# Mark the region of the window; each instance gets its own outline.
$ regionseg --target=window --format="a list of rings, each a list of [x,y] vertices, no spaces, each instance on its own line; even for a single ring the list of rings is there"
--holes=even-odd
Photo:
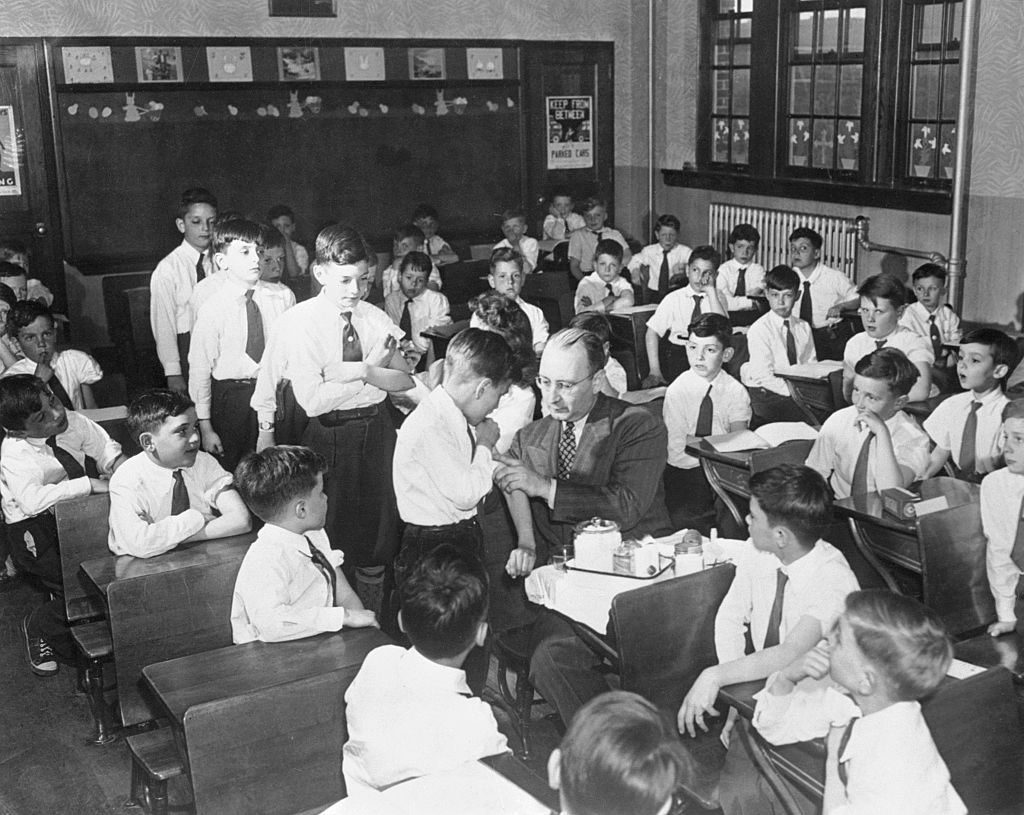
[[[719,187],[756,191],[759,184],[769,192],[844,200],[856,201],[866,189],[917,192],[947,199],[953,166],[962,18],[962,0],[702,0],[701,88],[698,115],[697,173],[716,177]]]

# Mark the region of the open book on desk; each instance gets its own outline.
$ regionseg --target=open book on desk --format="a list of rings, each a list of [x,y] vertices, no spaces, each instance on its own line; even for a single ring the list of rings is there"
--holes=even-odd
[[[815,440],[819,433],[812,427],[802,422],[777,422],[761,426],[757,431],[745,430],[718,436],[707,437],[707,441],[719,452],[735,452],[774,448],[787,441],[800,440]]]
[[[843,365],[842,361],[832,360],[825,360],[811,363],[807,363],[783,367],[777,370],[776,374],[781,377],[790,376],[817,379],[822,379],[826,378],[833,372],[842,369]]]

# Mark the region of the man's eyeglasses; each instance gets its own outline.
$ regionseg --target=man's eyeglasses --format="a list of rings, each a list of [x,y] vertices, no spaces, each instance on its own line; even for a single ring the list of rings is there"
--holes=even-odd
[[[543,391],[552,391],[556,394],[568,394],[573,392],[579,385],[588,380],[593,378],[597,372],[596,371],[581,379],[574,382],[554,381],[542,376],[535,377],[535,382],[538,388]]]

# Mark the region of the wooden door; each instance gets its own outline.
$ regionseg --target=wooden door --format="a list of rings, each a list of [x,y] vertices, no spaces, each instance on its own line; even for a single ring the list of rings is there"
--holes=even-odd
[[[30,275],[38,278],[55,293],[57,311],[65,308],[63,261],[53,158],[51,129],[46,101],[46,75],[43,49],[41,41],[19,39],[0,39],[0,237],[18,239],[27,245],[31,262]]]
[[[524,94],[526,101],[527,189],[531,234],[540,234],[535,231],[546,214],[548,197],[554,189],[564,189],[573,195],[578,206],[589,195],[600,195],[609,202],[609,223],[614,223],[613,203],[614,177],[614,110],[613,43],[540,43],[524,46]],[[563,100],[581,99],[590,101],[589,110],[583,107],[566,117],[564,126],[552,121],[552,110]],[[591,135],[592,159],[589,167],[570,167],[565,165],[586,163],[572,147],[579,145],[580,128]],[[555,143],[556,138],[565,138],[564,149],[559,151]],[[551,155],[552,150],[566,155]]]

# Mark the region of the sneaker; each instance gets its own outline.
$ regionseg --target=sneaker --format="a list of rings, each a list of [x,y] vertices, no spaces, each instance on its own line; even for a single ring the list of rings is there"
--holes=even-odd
[[[31,669],[37,676],[52,676],[58,672],[58,665],[54,654],[50,646],[44,639],[30,636],[28,629],[28,616],[22,620],[22,627],[25,638],[28,661]]]

